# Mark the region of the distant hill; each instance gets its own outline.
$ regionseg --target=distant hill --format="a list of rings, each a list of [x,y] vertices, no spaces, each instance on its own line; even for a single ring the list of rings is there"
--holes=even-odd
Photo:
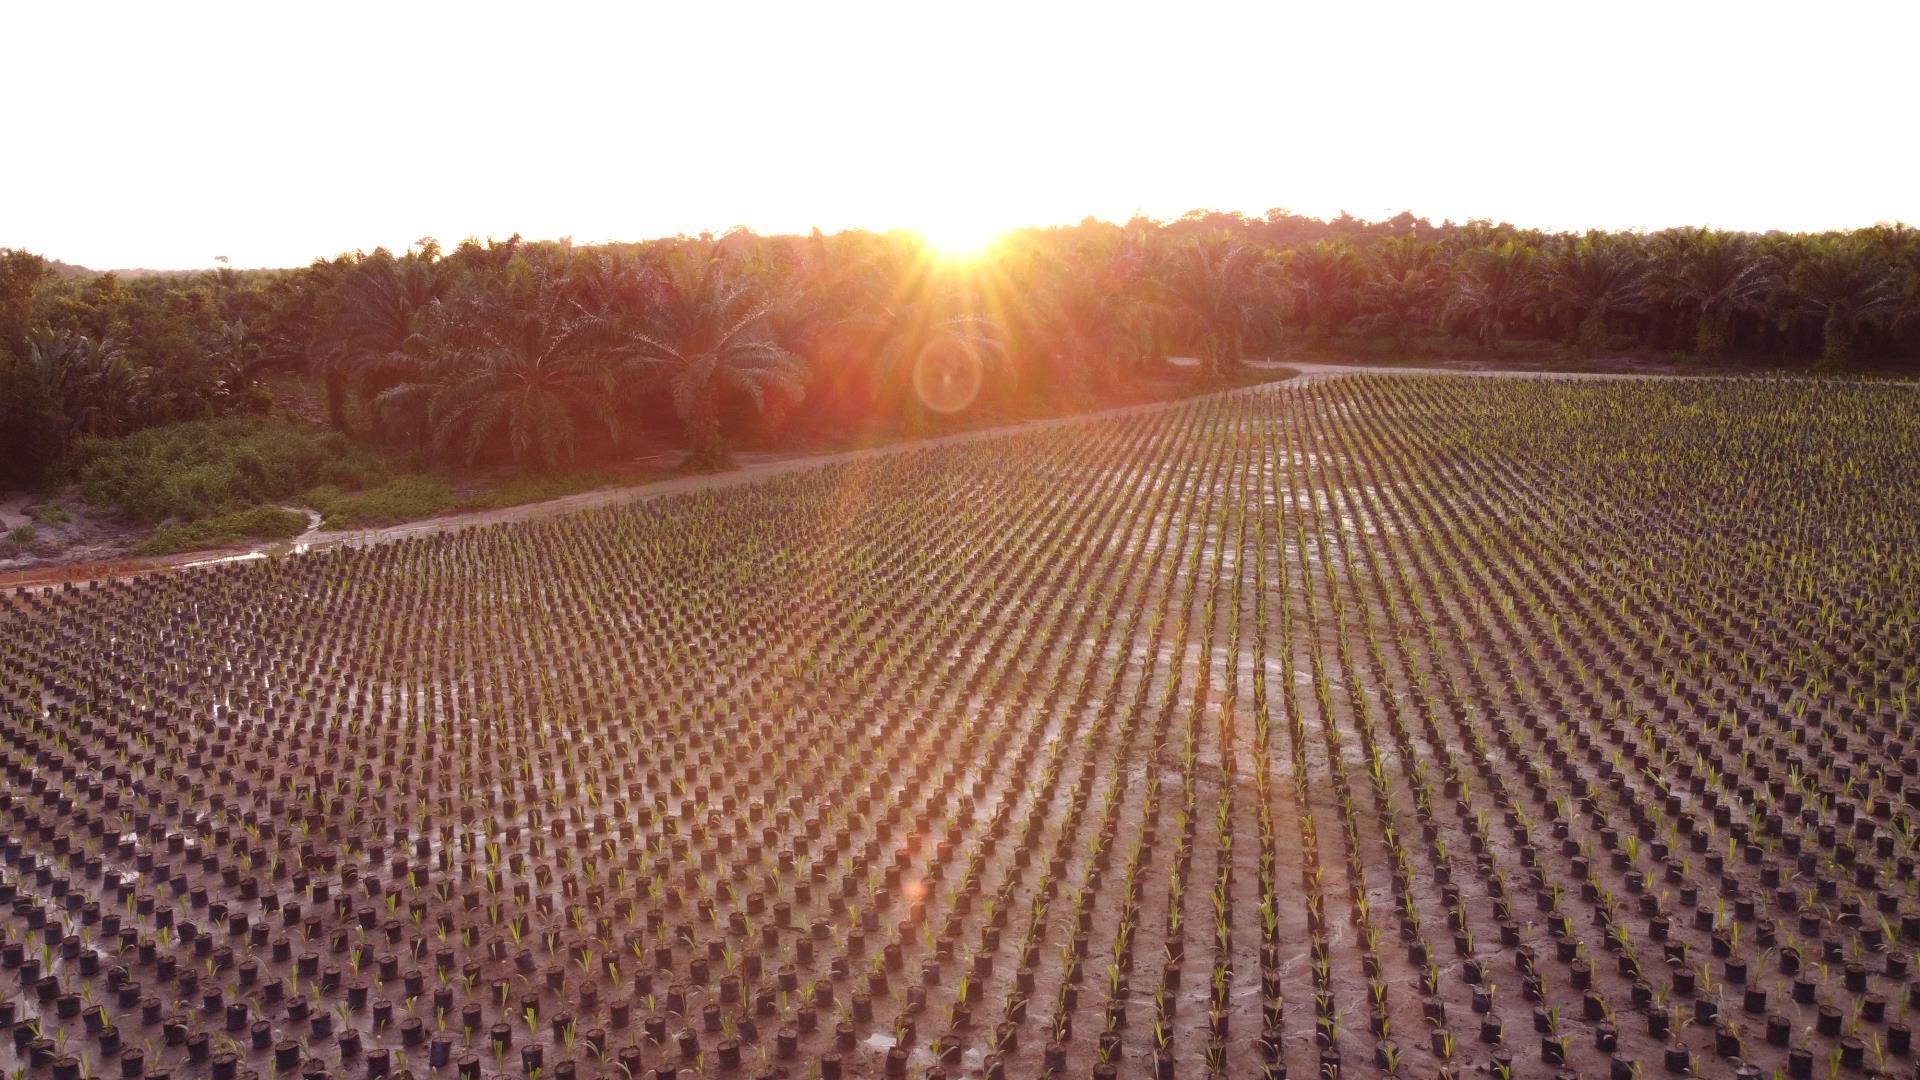
[[[124,280],[135,280],[145,278],[193,277],[208,272],[202,269],[181,269],[173,270],[142,268],[116,268],[112,272]]]
[[[195,277],[209,272],[208,268],[183,269],[119,268],[108,270],[98,270],[75,264],[66,263],[57,259],[45,258],[46,263],[56,277],[63,280],[76,280],[94,277],[107,272],[113,273],[123,280],[135,280],[149,278],[182,278]],[[270,268],[236,270],[244,274],[263,272],[273,272]]]
[[[90,278],[105,273],[113,273],[124,281],[157,278],[195,278],[214,271],[207,268],[185,269],[119,268],[108,270],[97,270],[52,259],[46,261],[58,279],[73,280]],[[243,275],[277,273],[275,268],[237,269],[233,272]]]

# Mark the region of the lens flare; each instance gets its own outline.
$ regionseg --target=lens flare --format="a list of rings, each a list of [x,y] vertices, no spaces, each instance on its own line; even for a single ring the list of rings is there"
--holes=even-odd
[[[913,385],[919,400],[929,409],[946,415],[964,411],[977,397],[982,387],[984,375],[981,359],[973,350],[958,342],[950,341],[935,341],[923,348],[916,358],[913,369]]]

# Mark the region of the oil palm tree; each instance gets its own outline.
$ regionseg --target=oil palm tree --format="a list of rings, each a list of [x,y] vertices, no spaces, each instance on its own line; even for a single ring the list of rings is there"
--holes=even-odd
[[[1897,330],[1920,324],[1920,259],[1895,272],[1899,284],[1900,300],[1893,313],[1891,324]]]
[[[1897,331],[1920,323],[1920,229],[1896,223],[1892,225],[1876,225],[1856,234],[1864,245],[1886,265],[1898,298],[1887,320],[1890,327]]]
[[[770,336],[770,305],[749,282],[731,274],[722,260],[710,258],[703,261],[682,260],[667,273],[661,299],[624,331],[620,349],[628,374],[649,385],[664,386],[689,435],[691,462],[707,467],[725,463],[728,453],[720,430],[719,411],[724,393],[739,393],[764,410],[767,391],[774,390],[798,402],[804,394],[804,362]]]
[[[1222,380],[1243,359],[1246,337],[1262,307],[1271,307],[1275,299],[1262,270],[1259,251],[1248,244],[1224,240],[1193,242],[1176,249],[1160,276],[1158,295],[1187,336],[1198,346],[1211,376]]]
[[[1614,313],[1634,310],[1642,301],[1648,266],[1633,242],[1598,233],[1591,234],[1563,246],[1553,255],[1546,269],[1546,296],[1553,314],[1573,320],[1577,343],[1583,355],[1591,356],[1604,342],[1608,318]]]
[[[412,377],[382,392],[375,400],[376,410],[391,421],[413,418],[438,453],[454,452],[469,464],[503,443],[513,463],[550,467],[574,459],[580,429],[588,420],[597,421],[612,435],[618,434],[614,368],[608,361],[609,323],[566,297],[564,283],[548,273],[515,280],[495,293],[474,295],[459,303],[435,305],[425,356],[408,360]]]
[[[1805,311],[1822,319],[1823,337],[1822,362],[1838,365],[1851,359],[1855,339],[1862,328],[1895,311],[1902,298],[1900,282],[1886,262],[1867,245],[1844,235],[1813,240],[1791,277],[1790,289],[1798,305]]]
[[[1031,303],[1024,307],[1031,327],[1029,335],[1061,365],[1060,379],[1081,390],[1093,382],[1109,386],[1127,365],[1143,357],[1149,332],[1149,314],[1139,297],[1148,267],[1145,253],[1136,245],[1125,241],[1110,249],[1074,250],[1048,253],[1040,257],[1035,268]]]
[[[1714,357],[1727,349],[1735,316],[1762,310],[1779,283],[1774,261],[1754,251],[1752,243],[1740,234],[1707,230],[1685,230],[1662,235],[1659,242],[1657,265],[1647,282],[1647,295],[1654,300],[1671,304],[1695,317],[1695,349],[1701,356]]]
[[[816,228],[805,238],[778,249],[760,269],[759,285],[768,301],[766,335],[792,353],[811,362],[821,348],[823,332],[851,314],[860,294],[860,260],[853,251],[860,238],[848,233],[829,239]]]
[[[1375,273],[1381,276],[1402,277],[1409,273],[1424,273],[1431,276],[1438,267],[1440,250],[1437,244],[1412,234],[1403,234],[1383,239],[1368,250],[1367,261]]]
[[[424,248],[397,259],[385,250],[377,250],[341,277],[328,305],[313,363],[320,376],[329,424],[344,431],[348,426],[347,401],[355,393],[367,401],[414,369],[429,312],[447,293],[452,282],[439,268],[437,247],[430,242]]]
[[[1320,241],[1295,251],[1285,261],[1282,272],[1287,289],[1294,295],[1297,309],[1305,312],[1308,322],[1308,333],[1311,340],[1320,342],[1349,317],[1355,296],[1365,277],[1365,269],[1361,260],[1350,245],[1338,239]]]
[[[665,295],[665,280],[658,268],[642,260],[617,252],[602,251],[583,255],[573,270],[562,277],[565,298],[587,312],[614,323],[636,315],[661,302]]]
[[[1438,301],[1439,287],[1431,272],[1418,269],[1402,269],[1396,272],[1381,267],[1359,288],[1359,301],[1362,313],[1355,322],[1363,331],[1390,334],[1397,354],[1407,353],[1412,332],[1430,319]]]
[[[1533,248],[1517,240],[1509,240],[1464,251],[1457,261],[1445,310],[1447,318],[1472,326],[1482,345],[1497,350],[1511,324],[1529,312],[1537,300],[1536,253]]]
[[[1355,324],[1364,331],[1390,334],[1397,353],[1406,353],[1412,332],[1432,319],[1440,298],[1436,245],[1406,234],[1382,241],[1368,253],[1366,278],[1358,288],[1358,302],[1361,312]]]

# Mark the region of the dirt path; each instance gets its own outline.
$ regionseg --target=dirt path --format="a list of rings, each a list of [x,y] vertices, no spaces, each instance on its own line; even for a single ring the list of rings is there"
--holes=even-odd
[[[726,472],[689,475],[623,487],[602,489],[518,506],[446,515],[382,527],[331,531],[313,527],[294,541],[261,546],[189,553],[173,556],[51,566],[0,574],[0,588],[41,588],[198,566],[256,559],[332,546],[365,546],[402,538],[479,525],[530,520],[589,509],[621,505],[691,491],[720,489],[751,484],[776,476],[923,449],[966,444],[1019,432],[1043,430],[1099,419],[1149,413],[1205,400],[1200,396],[1066,415],[840,452],[800,455],[753,461]],[[1253,368],[1297,371],[1296,380],[1279,380],[1220,392],[1229,395],[1258,392],[1286,381],[1312,380],[1358,374],[1593,380],[1713,379],[1731,377],[1717,374],[1688,375],[1645,372],[1547,372],[1515,370],[1428,368],[1296,362],[1280,363],[1253,362]],[[1920,381],[1890,381],[1887,385],[1920,386]]]
[[[25,507],[36,500],[34,495],[27,493],[21,493],[0,499],[0,533],[21,525],[31,524],[31,519],[25,513]]]
[[[686,492],[743,486],[781,475],[923,449],[964,444],[1016,433],[1061,427],[1089,420],[1147,413],[1204,400],[1209,394],[987,427],[943,436],[906,440],[854,450],[751,460],[725,472],[688,475],[622,487],[601,489],[517,506],[445,515],[387,526],[340,531],[312,528],[291,542],[154,557],[40,567],[0,574],[0,588],[40,588],[229,562],[244,561],[332,546],[365,546],[402,538],[479,525],[530,520],[590,509],[621,505]],[[1286,379],[1221,392],[1240,395],[1278,385]],[[1261,365],[1270,368],[1299,370],[1295,365]]]
[[[1524,370],[1463,367],[1430,367],[1321,363],[1292,361],[1283,364],[1252,363],[1254,367],[1286,367],[1299,372],[1302,377],[1325,377],[1349,374],[1367,374],[1536,379],[1572,381],[1635,381],[1664,380],[1687,381],[1768,377],[1762,373],[1744,374],[1720,371],[1695,373],[1644,371],[1625,371],[1617,372]],[[1861,380],[1819,375],[1790,374],[1772,376],[1812,382],[1920,388],[1920,380],[1902,379],[1877,379],[1865,384]]]

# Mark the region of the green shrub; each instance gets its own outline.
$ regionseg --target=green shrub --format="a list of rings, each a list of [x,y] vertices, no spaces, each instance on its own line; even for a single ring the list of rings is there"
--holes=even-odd
[[[355,492],[346,492],[332,485],[318,487],[306,493],[303,501],[322,514],[327,528],[334,529],[384,525],[429,517],[459,508],[462,502],[444,479],[409,473],[378,486]]]
[[[30,509],[28,513],[42,524],[51,525],[67,524],[71,522],[71,515],[63,505],[57,502],[52,502]]]
[[[289,539],[306,531],[310,519],[304,514],[266,505],[251,508],[185,524],[159,529],[135,549],[137,554],[158,555],[223,547],[265,539]]]
[[[154,428],[115,440],[84,440],[66,463],[86,499],[141,522],[179,518],[192,521],[229,514],[286,498],[320,484],[354,487],[383,482],[391,473],[375,453],[355,446],[338,433],[313,425],[263,417],[232,417]]]
[[[27,552],[38,538],[38,532],[32,524],[24,524],[0,534],[0,558],[10,558]]]

